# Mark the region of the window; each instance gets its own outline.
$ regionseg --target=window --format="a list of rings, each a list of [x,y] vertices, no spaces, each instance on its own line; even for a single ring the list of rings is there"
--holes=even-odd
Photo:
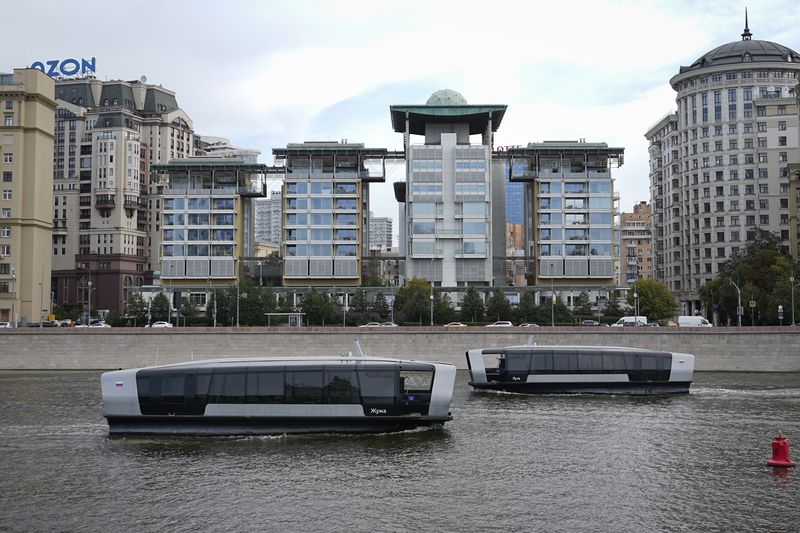
[[[10,110],[14,109],[13,108],[13,101],[11,100],[6,100],[5,105],[5,109]]]
[[[0,256],[9,256],[11,253],[11,246],[7,244],[0,244]]]
[[[2,211],[2,218],[6,219],[11,218],[11,209],[9,208],[3,208]]]
[[[10,190],[3,190],[3,200],[11,200],[12,198],[12,191]]]
[[[784,121],[779,121],[778,124],[778,130],[781,131],[785,131],[786,129],[786,122]]]
[[[1,227],[0,230],[0,238],[10,238],[11,234],[11,232],[10,227]]]
[[[4,153],[3,158],[3,162],[6,163],[12,163],[13,161],[13,154],[9,153]]]
[[[4,125],[7,126],[13,126],[13,116],[6,116],[4,121]]]
[[[12,182],[13,178],[12,172],[8,171],[4,171],[3,174],[3,182]]]

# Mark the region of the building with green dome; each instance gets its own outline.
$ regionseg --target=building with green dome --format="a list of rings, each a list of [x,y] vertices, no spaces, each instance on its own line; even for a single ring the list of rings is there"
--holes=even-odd
[[[407,173],[405,183],[395,183],[395,193],[400,206],[400,254],[405,256],[405,278],[427,278],[437,287],[492,286],[494,277],[493,266],[494,246],[504,241],[505,229],[502,209],[495,209],[494,197],[501,201],[504,182],[502,174],[493,180],[492,163],[493,136],[504,117],[507,105],[469,105],[461,94],[448,88],[434,92],[424,105],[390,105],[391,120],[394,131],[403,134]],[[414,136],[423,137],[422,143],[411,143]],[[505,251],[502,245],[496,252],[504,256]]]

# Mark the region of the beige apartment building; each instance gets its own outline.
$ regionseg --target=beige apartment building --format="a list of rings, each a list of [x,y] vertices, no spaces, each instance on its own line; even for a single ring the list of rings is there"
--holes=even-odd
[[[636,280],[653,279],[653,265],[651,249],[652,235],[651,226],[651,209],[648,203],[643,201],[633,206],[633,213],[621,213],[621,231],[620,235],[621,243],[621,284],[626,285],[632,285]]]
[[[56,105],[54,99],[54,81],[37,69],[14,69],[13,74],[0,74],[0,106],[2,117],[0,124],[0,170],[2,174],[0,204],[0,321],[23,325],[32,322],[39,322],[50,312],[51,298],[51,215],[48,201],[52,187],[52,170],[50,156],[53,146],[53,118]]]
[[[668,114],[644,134],[650,144],[650,172],[656,264],[655,274],[679,299],[683,315],[703,311],[698,289],[719,275],[719,267],[743,248],[756,228],[779,234],[787,250],[790,244],[789,157],[799,147],[796,88],[800,71],[800,54],[778,43],[755,39],[746,26],[740,39],[717,47],[701,56],[689,66],[683,66],[669,82],[676,93],[677,113]]]
[[[121,310],[131,290],[150,283],[160,266],[161,236],[161,183],[151,178],[150,165],[187,157],[194,152],[194,134],[191,118],[179,107],[174,92],[142,81],[103,81],[92,78],[56,80],[55,93],[57,104],[52,170],[53,177],[52,210],[53,229],[52,254],[55,301],[68,308],[108,310]]]

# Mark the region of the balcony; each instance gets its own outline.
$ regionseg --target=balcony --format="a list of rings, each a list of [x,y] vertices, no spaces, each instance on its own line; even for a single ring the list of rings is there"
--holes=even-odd
[[[111,208],[115,207],[115,197],[112,195],[97,195],[95,199],[95,208]]]

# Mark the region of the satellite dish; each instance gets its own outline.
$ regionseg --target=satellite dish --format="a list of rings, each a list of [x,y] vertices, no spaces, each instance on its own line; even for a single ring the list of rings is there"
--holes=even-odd
[[[140,81],[143,83],[146,83],[147,81],[147,77],[143,75],[140,77]]]

